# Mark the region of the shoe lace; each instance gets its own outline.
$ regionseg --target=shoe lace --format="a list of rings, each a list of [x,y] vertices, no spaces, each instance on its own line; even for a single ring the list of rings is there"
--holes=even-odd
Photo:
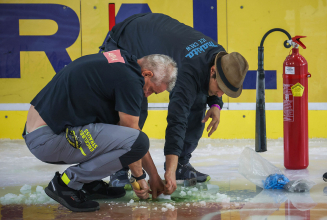
[[[101,183],[102,187],[108,188],[109,186],[110,185],[106,182],[102,180],[100,180],[100,185]]]
[[[99,180],[99,184],[101,185],[101,188],[104,187],[107,194],[110,192],[108,192],[109,188],[109,184],[106,182],[102,180]]]
[[[185,168],[191,171],[198,173],[201,173],[199,171],[195,170],[195,168],[189,163],[188,163],[184,165],[182,165],[179,163],[181,167]]]
[[[77,197],[83,202],[87,201],[86,200],[86,198],[85,194],[82,190],[78,190],[77,193]]]
[[[183,165],[179,163],[178,162],[179,166],[181,166],[183,168],[190,169],[190,170],[194,169],[192,165],[189,163],[188,163],[184,165]]]

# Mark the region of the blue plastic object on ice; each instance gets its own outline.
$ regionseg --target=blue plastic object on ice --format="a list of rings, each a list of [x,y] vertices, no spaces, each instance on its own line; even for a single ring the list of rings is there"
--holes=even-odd
[[[266,179],[264,183],[264,189],[283,189],[284,185],[288,183],[289,181],[289,179],[282,174],[270,174]]]

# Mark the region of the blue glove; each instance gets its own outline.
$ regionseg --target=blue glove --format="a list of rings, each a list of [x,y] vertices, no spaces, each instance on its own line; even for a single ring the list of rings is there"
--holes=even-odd
[[[289,181],[289,179],[282,174],[270,174],[266,179],[264,183],[264,189],[283,189],[284,185],[288,183]]]

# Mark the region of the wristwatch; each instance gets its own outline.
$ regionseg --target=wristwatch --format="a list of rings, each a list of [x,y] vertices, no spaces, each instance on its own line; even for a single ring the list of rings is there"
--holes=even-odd
[[[143,174],[141,176],[137,177],[136,177],[132,175],[130,176],[132,177],[136,180],[138,181],[139,180],[145,179],[146,177],[146,173],[143,169]]]

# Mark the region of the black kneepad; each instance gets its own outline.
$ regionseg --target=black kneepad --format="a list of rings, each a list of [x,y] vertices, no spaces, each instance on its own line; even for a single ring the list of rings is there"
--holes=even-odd
[[[144,132],[140,131],[140,133],[137,139],[132,146],[132,149],[134,145],[134,147],[139,149],[143,152],[143,156],[141,158],[146,154],[149,149],[149,139],[148,137]]]
[[[149,139],[147,135],[144,132],[140,131],[140,133],[138,137],[135,141],[133,145],[131,146],[131,150],[125,154],[120,157],[119,158],[122,165],[124,167],[139,160],[140,159],[148,152],[149,148]]]

